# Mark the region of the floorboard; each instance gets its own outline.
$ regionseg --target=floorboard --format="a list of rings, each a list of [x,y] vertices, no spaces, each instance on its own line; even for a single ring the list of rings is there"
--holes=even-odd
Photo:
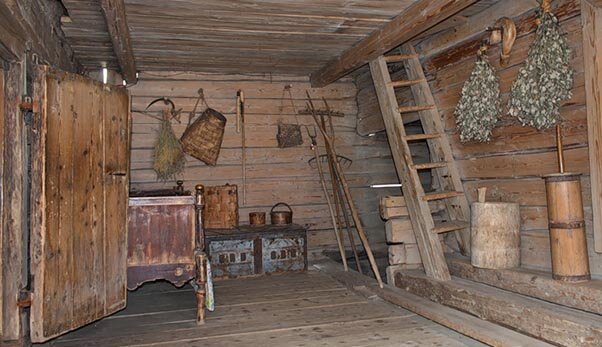
[[[148,284],[128,295],[128,305],[125,310],[47,343],[46,346],[230,346],[328,346],[484,346],[478,342],[376,297],[367,297],[359,294],[326,275],[317,271],[215,282],[216,310],[207,314],[206,324],[200,327],[195,324],[195,305],[194,292],[188,287],[178,289],[162,282]]]

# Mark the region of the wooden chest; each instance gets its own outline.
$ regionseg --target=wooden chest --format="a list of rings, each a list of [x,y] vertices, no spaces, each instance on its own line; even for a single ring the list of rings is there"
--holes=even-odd
[[[195,209],[195,199],[191,196],[160,196],[158,197],[133,197],[129,198],[128,221],[128,266],[127,275],[128,289],[132,290],[145,282],[164,279],[179,287],[195,277],[195,263],[194,252],[196,244]]]
[[[299,225],[292,224],[284,226],[269,225],[261,226],[242,226],[232,229],[206,229],[206,248],[211,260],[212,270],[214,279],[232,278],[293,271],[307,271],[307,244],[306,229]]]

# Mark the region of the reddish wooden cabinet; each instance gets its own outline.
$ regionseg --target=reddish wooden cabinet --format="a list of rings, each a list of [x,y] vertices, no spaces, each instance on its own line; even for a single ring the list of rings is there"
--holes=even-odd
[[[185,284],[195,277],[195,267],[194,251],[196,246],[195,201],[192,196],[164,196],[162,197],[130,197],[128,213],[128,263],[127,276],[128,289],[132,290],[146,282],[164,279],[179,287]]]

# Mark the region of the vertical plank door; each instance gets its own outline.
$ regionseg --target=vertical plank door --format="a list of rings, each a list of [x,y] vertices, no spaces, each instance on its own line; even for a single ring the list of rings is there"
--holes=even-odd
[[[31,309],[31,341],[43,342],[113,313],[126,306],[126,255],[129,133],[129,96],[124,89],[105,86],[86,77],[38,67],[34,87],[34,105],[38,105],[35,111],[32,168],[32,220],[31,263],[33,299]]]

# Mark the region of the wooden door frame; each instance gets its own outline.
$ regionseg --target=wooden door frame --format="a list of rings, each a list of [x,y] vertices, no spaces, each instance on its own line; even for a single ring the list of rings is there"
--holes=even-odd
[[[595,252],[602,253],[602,63],[600,59],[602,55],[602,25],[596,23],[602,23],[602,0],[581,0],[581,7],[583,38],[583,47],[587,117],[589,153],[593,221],[594,246]]]
[[[4,262],[3,241],[3,224],[4,198],[3,194],[4,180],[3,167],[4,169],[4,144],[5,140],[4,131],[4,121],[5,117],[4,104],[4,75],[5,71],[0,67],[0,341],[2,340],[3,332],[3,317],[4,313],[3,304],[3,298],[4,294],[3,287],[3,266]]]
[[[23,130],[25,125],[20,108],[22,89],[22,65],[18,63],[11,63],[5,71],[4,90],[4,125],[3,129],[5,134],[12,134],[4,137],[2,184],[2,235],[3,259],[2,263],[3,301],[3,340],[19,340],[23,338],[24,334],[21,317],[22,310],[18,305],[18,299],[21,289],[26,285],[26,279],[23,275],[24,257],[25,257],[23,237],[25,212],[23,206],[23,153],[24,145]]]

